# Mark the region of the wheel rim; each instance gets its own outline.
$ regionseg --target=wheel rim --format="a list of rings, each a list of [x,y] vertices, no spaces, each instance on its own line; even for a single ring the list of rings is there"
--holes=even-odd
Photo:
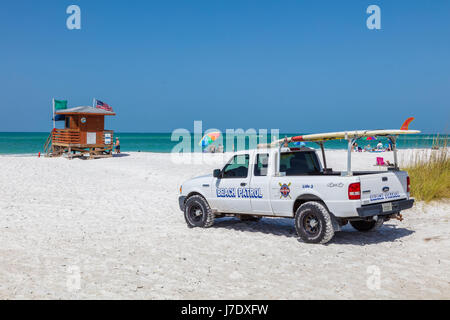
[[[302,223],[303,224],[303,228],[308,235],[312,237],[316,236],[320,233],[321,229],[321,225],[320,221],[317,216],[313,213],[309,213],[304,216]]]
[[[201,221],[202,220],[203,212],[203,211],[200,205],[196,204],[192,204],[194,205],[190,206],[188,213],[189,218],[193,223],[197,223]]]

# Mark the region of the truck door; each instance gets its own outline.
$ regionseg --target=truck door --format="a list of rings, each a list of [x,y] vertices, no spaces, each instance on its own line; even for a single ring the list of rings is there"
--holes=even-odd
[[[320,164],[318,161],[317,155],[313,152],[291,152],[281,153],[280,157],[279,166],[280,176],[272,178],[271,185],[272,208],[275,216],[288,216],[292,217],[294,215],[293,208],[294,203],[297,196],[302,193],[308,193],[310,189],[315,188],[311,174],[316,174],[320,173]]]
[[[270,198],[270,180],[268,176],[269,160],[269,153],[257,153],[254,163],[253,170],[253,175],[251,179],[250,187],[252,191],[253,196],[251,197],[251,201],[252,211],[255,213],[272,214],[272,210]]]
[[[251,209],[250,196],[248,191],[250,179],[249,164],[249,154],[241,154],[239,155],[235,155],[222,170],[221,175],[215,182],[215,193],[217,201],[217,208],[220,212],[245,213],[252,213]]]

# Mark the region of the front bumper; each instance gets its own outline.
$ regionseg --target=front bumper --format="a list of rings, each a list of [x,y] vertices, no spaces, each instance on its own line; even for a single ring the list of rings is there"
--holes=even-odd
[[[413,206],[414,202],[414,199],[410,199],[406,200],[400,200],[391,202],[392,204],[392,210],[388,211],[383,211],[381,203],[368,205],[365,205],[359,208],[357,208],[358,215],[361,217],[369,217],[379,215],[387,215],[400,212],[400,211],[404,210],[409,209]]]
[[[184,212],[185,208],[185,204],[186,196],[180,196],[178,200],[179,200],[179,202],[180,210]]]

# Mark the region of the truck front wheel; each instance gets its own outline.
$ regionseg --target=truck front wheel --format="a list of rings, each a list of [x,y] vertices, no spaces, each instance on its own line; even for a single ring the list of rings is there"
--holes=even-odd
[[[350,224],[357,230],[363,232],[365,232],[374,230],[378,228],[383,224],[384,220],[383,218],[379,218],[376,220],[372,220],[368,221],[360,220],[350,221]]]
[[[198,195],[193,195],[188,198],[185,203],[185,209],[184,211],[185,219],[189,227],[201,227],[206,228],[212,226],[214,222],[214,215],[208,203],[202,196]]]
[[[332,224],[331,217],[326,207],[322,203],[316,202],[306,202],[297,209],[295,216],[295,225],[297,233],[302,240],[307,243],[317,243],[324,244],[330,241],[334,235],[334,230]]]

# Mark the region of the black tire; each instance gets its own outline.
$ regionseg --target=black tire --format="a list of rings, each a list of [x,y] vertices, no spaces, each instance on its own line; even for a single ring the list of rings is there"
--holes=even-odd
[[[200,195],[193,195],[186,200],[184,214],[186,222],[190,228],[196,227],[200,227],[207,228],[213,226],[215,216],[206,200]]]
[[[367,221],[365,220],[361,220],[349,221],[352,226],[352,227],[361,232],[366,232],[374,230],[382,226],[384,219],[382,218],[378,218],[380,219]]]
[[[324,244],[330,241],[334,235],[334,231],[330,215],[326,207],[322,203],[316,202],[306,202],[297,209],[295,216],[295,226],[297,233],[301,240],[307,243],[317,243]]]
[[[260,216],[244,215],[239,215],[239,219],[243,222],[249,221],[253,222],[257,222],[261,220],[263,218]]]

